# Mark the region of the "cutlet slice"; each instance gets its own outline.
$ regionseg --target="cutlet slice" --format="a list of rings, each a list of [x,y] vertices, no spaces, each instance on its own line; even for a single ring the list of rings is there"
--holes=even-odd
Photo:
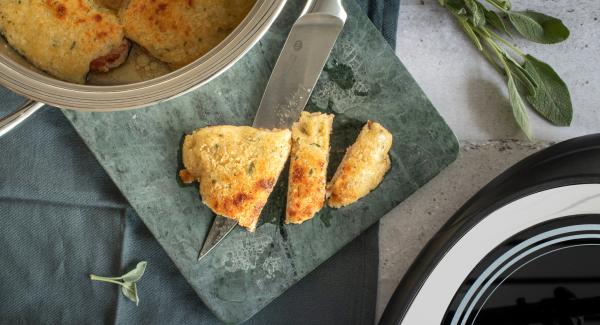
[[[363,127],[354,144],[348,148],[327,189],[328,205],[334,208],[339,208],[353,203],[366,195],[380,184],[391,165],[388,153],[392,144],[392,134],[381,125],[372,121],[368,121],[366,125]]]
[[[234,126],[222,125],[202,128],[185,137],[182,150],[183,161],[185,169],[180,172],[180,176],[183,181],[188,183],[196,180],[200,183],[200,194],[204,203],[214,212],[218,215],[237,220],[239,224],[250,231],[254,231],[262,210],[289,156],[291,144],[291,132],[287,130],[269,130],[243,126]]]
[[[330,145],[330,136],[334,116],[326,114],[302,112],[300,120],[292,126],[292,143],[285,222],[298,224],[310,219],[323,207],[325,201],[327,168]]]

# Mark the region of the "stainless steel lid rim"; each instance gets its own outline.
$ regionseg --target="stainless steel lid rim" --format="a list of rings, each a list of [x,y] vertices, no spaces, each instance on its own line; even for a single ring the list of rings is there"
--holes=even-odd
[[[166,75],[150,80],[132,84],[113,86],[103,86],[77,85],[57,80],[30,70],[15,63],[4,57],[0,57],[0,83],[13,91],[31,99],[43,102],[56,107],[88,111],[104,111],[123,110],[143,107],[170,99],[193,90],[212,80],[228,69],[251,49],[267,31],[282,10],[286,0],[258,0],[249,14],[235,30],[221,43],[201,58],[190,64]]]

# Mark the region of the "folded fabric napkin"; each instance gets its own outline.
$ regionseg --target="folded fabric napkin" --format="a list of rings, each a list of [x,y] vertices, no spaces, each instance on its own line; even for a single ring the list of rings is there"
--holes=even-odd
[[[56,324],[109,323],[178,324],[189,323],[216,324],[220,323],[203,304],[98,163],[63,115],[58,109],[47,108],[36,114],[22,126],[0,139],[0,247],[0,323],[33,323]],[[333,257],[247,322],[251,324],[370,324],[374,320],[378,265],[378,228],[376,224]],[[124,298],[117,286],[90,281],[89,273],[107,276],[117,276],[132,268],[141,260],[148,261],[147,272],[138,284],[140,302],[138,306]],[[399,0],[358,1],[390,43],[394,43]],[[0,87],[0,116],[14,110],[24,99]]]

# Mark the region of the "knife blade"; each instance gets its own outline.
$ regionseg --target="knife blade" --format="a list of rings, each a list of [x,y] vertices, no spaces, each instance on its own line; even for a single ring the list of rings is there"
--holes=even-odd
[[[298,120],[308,101],[311,94],[338,36],[343,28],[346,18],[346,13],[341,4],[341,0],[314,0],[308,2],[300,16],[293,25],[270,77],[253,123],[253,127],[266,128],[290,128],[294,122]],[[205,256],[225,238],[237,225],[236,220],[216,216],[202,248],[199,253],[198,260]]]
[[[346,15],[339,0],[335,1],[317,1],[310,4],[305,13],[294,23],[271,75],[255,118],[253,126],[267,128],[288,128],[298,119],[308,100],[337,38],[343,27]],[[324,7],[326,2],[339,4],[336,11],[336,6]]]

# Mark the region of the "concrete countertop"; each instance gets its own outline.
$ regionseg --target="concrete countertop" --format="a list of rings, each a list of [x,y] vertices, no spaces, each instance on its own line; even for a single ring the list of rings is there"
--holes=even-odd
[[[497,73],[473,46],[456,24],[454,18],[434,0],[401,0],[396,53],[456,134],[461,143],[461,149],[456,162],[382,219],[380,226],[380,256],[377,319],[381,314],[391,295],[408,267],[426,243],[453,213],[484,185],[513,164],[554,142],[600,131],[600,1],[594,0],[571,1],[565,0],[513,0],[513,10],[534,10],[560,18],[570,28],[571,36],[566,42],[552,45],[539,45],[514,37],[513,42],[521,49],[550,64],[569,86],[574,109],[574,117],[571,127],[554,127],[530,110],[529,114],[535,138],[534,142],[526,140],[514,121],[508,102],[505,78]]]

